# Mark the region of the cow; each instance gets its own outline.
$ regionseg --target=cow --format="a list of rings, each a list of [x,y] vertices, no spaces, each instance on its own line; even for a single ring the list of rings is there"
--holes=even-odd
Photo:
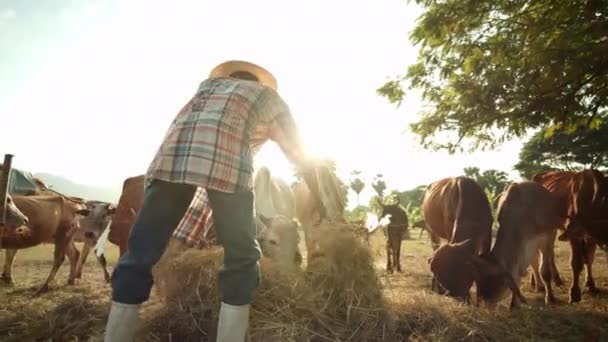
[[[594,221],[608,219],[608,213],[605,207],[607,195],[605,176],[601,172],[594,170],[585,170],[580,172],[564,171],[553,171],[540,173],[533,176],[532,180],[540,184],[558,197],[561,202],[568,206],[568,219],[563,222],[562,227],[566,227],[570,220],[583,226],[583,231],[587,231],[587,227]],[[581,302],[581,292],[579,284],[579,277],[584,265],[586,265],[586,286],[590,293],[596,293],[597,289],[592,274],[592,268],[596,247],[596,240],[588,234],[584,234],[583,238],[569,240],[571,253],[570,262],[572,277],[569,296],[569,303]],[[566,240],[568,235],[561,234],[561,239]]]
[[[32,247],[44,243],[51,243],[55,244],[53,267],[47,279],[36,293],[38,295],[49,290],[49,282],[52,282],[67,253],[70,263],[70,272],[68,280],[69,285],[74,284],[76,265],[79,254],[73,241],[74,235],[79,228],[79,217],[88,215],[89,211],[84,204],[72,201],[62,196],[45,196],[13,196],[14,204],[29,218],[27,225],[29,234],[8,234],[1,237],[0,244],[6,251],[5,267],[1,277],[4,282],[12,283],[12,266],[17,250]]]
[[[302,261],[302,256],[298,248],[300,237],[298,231],[298,223],[294,220],[295,210],[295,200],[293,192],[289,185],[281,179],[272,176],[269,169],[264,166],[258,169],[254,178],[254,203],[256,220],[258,229],[257,234],[257,239],[264,255],[279,262],[286,269],[291,270],[296,265],[300,265]]]
[[[471,240],[466,246],[467,253],[480,255],[490,252],[492,234],[491,230],[493,219],[488,199],[483,190],[474,180],[461,176],[442,179],[427,185],[422,206],[424,220],[432,240],[433,256],[428,260],[433,274],[432,285],[432,290],[465,301],[469,301],[469,290],[474,281],[473,274],[465,271],[468,260],[466,255],[462,255],[461,249],[456,244]],[[440,245],[442,239],[446,239],[448,243]]]
[[[323,238],[321,229],[314,229],[324,221],[328,222],[343,221],[347,198],[346,197],[347,191],[345,186],[336,175],[332,167],[331,162],[326,162],[320,161],[312,168],[305,170],[300,170],[301,180],[295,184],[294,192],[296,207],[296,218],[304,230],[306,250],[308,259],[320,255],[318,241]]]
[[[125,179],[123,183],[122,192],[113,214],[109,232],[108,240],[119,247],[119,255],[121,256],[125,254],[127,250],[128,240],[131,228],[142,205],[143,201],[145,175],[140,175]]]
[[[387,262],[387,273],[392,274],[395,268],[397,272],[402,272],[400,261],[400,254],[402,242],[405,234],[406,234],[409,224],[407,215],[404,209],[400,207],[399,198],[397,198],[397,202],[389,205],[384,203],[380,200],[377,201],[381,208],[381,212],[380,219],[388,217],[386,246]]]
[[[111,218],[115,211],[114,205],[110,203],[98,201],[88,201],[84,203],[90,211],[89,215],[83,218],[80,222],[81,228],[75,236],[73,240],[83,242],[83,247],[78,260],[76,272],[76,279],[81,279],[83,266],[91,250],[97,245],[100,240],[105,244],[106,236],[109,232],[109,227],[112,221]],[[102,250],[95,251],[97,259],[103,270],[105,281],[109,283],[110,276],[107,270],[107,262]]]
[[[26,225],[28,222],[28,218],[15,204],[11,196],[7,195],[6,201],[5,212],[5,221],[4,225],[0,231],[0,237],[7,229],[6,233],[10,233],[10,230]]]
[[[538,280],[537,284],[542,280],[545,292],[545,305],[554,304],[556,300],[551,287],[553,272],[552,267],[554,263],[554,244],[557,233],[567,216],[567,206],[553,194],[536,182],[529,181],[518,183],[511,183],[500,197],[498,208],[497,219],[499,225],[495,242],[490,252],[481,256],[469,255],[477,289],[478,303],[484,302],[490,306],[494,305],[501,299],[508,289],[512,291],[511,304],[511,309],[526,301],[518,290],[521,278],[526,275],[528,266],[532,266],[533,272]],[[539,268],[539,259],[543,260]]]

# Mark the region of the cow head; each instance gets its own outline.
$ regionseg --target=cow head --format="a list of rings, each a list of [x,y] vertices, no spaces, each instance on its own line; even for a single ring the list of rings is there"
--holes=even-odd
[[[471,255],[468,265],[472,266],[473,275],[476,283],[478,303],[482,302],[488,306],[492,307],[504,297],[507,289],[510,289],[512,293],[511,308],[518,307],[520,302],[526,303],[525,299],[521,293],[518,286],[511,275],[494,259],[489,255]]]
[[[28,219],[17,207],[14,203],[10,195],[7,195],[6,206],[5,208],[6,212],[5,228],[10,229],[16,228],[27,224]]]
[[[388,216],[389,225],[398,225],[407,228],[408,222],[407,216],[405,211],[401,207],[398,197],[396,203],[389,205],[384,204],[379,198],[378,203],[381,208],[381,212],[380,219]]]
[[[82,211],[88,211],[88,214],[80,221],[80,225],[86,239],[95,243],[99,237],[111,222],[111,218],[115,211],[114,204],[96,201],[90,201],[86,203],[87,208]]]
[[[292,266],[297,263],[299,253],[298,252],[299,235],[297,229],[298,225],[295,221],[282,216],[268,217],[259,214],[258,219],[259,223],[258,228],[258,239],[263,255],[276,261],[281,264]]]
[[[459,243],[450,243],[440,246],[429,260],[430,268],[439,286],[439,293],[460,299],[464,301],[468,298],[470,289],[474,280],[472,270],[470,266],[470,257],[474,254],[475,250],[473,242],[469,239]]]

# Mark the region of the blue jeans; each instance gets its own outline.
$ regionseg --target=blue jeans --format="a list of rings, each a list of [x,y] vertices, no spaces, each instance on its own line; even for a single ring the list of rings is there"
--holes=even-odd
[[[145,190],[142,206],[136,218],[130,233],[127,252],[120,258],[112,276],[113,301],[129,304],[139,304],[148,300],[153,283],[152,268],[160,259],[166,248],[173,232],[181,220],[193,198],[196,188],[191,185],[154,180]],[[244,305],[252,302],[255,289],[260,285],[261,278],[259,264],[261,251],[256,239],[256,228],[254,219],[253,192],[224,193],[208,189],[209,200],[213,211],[214,226],[219,243],[224,247],[224,262],[219,271],[219,285],[221,300],[230,305]]]

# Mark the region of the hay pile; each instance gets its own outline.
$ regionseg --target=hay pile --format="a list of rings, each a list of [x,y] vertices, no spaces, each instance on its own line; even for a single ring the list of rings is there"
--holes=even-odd
[[[101,334],[107,315],[107,305],[95,299],[79,297],[65,299],[53,308],[46,307],[42,308],[26,307],[8,317],[0,317],[0,340],[5,342],[40,341],[85,341]]]
[[[306,270],[293,273],[284,273],[271,260],[262,259],[262,284],[256,295],[252,308],[249,335],[250,341],[332,341],[341,340],[364,341],[393,340],[389,335],[391,330],[379,281],[373,267],[373,259],[368,250],[352,233],[329,229],[319,247],[322,255],[310,260]],[[159,292],[166,302],[165,306],[149,314],[151,318],[142,329],[142,339],[161,341],[214,341],[219,305],[217,286],[217,271],[221,263],[222,249],[176,251],[175,247],[170,253],[174,257],[163,260],[155,272],[159,287]]]

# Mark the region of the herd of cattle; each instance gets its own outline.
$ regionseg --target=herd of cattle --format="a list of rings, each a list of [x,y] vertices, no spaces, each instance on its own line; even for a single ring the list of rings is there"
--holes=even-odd
[[[546,304],[555,302],[551,284],[563,285],[555,263],[554,246],[556,239],[570,243],[572,280],[569,303],[581,301],[579,276],[585,264],[587,268],[586,285],[590,291],[596,291],[592,273],[592,264],[597,244],[604,247],[608,242],[608,178],[596,169],[578,172],[551,171],[535,175],[531,181],[510,184],[499,198],[496,219],[499,227],[492,247],[492,228],[494,221],[490,202],[483,190],[474,180],[464,177],[451,177],[434,182],[427,187],[422,207],[424,219],[423,225],[431,237],[433,254],[428,260],[433,277],[432,290],[469,302],[470,287],[475,283],[478,301],[492,306],[512,291],[511,307],[525,301],[519,290],[519,283],[530,265],[532,270],[530,281],[537,291],[544,291]],[[96,255],[102,266],[106,282],[110,279],[103,253],[105,239],[118,246],[121,256],[127,251],[129,232],[142,204],[144,185],[144,175],[125,179],[118,204],[72,198],[46,190],[25,196],[8,196],[5,226],[0,235],[0,248],[7,250],[2,278],[3,282],[12,283],[12,266],[18,249],[28,248],[43,243],[53,243],[55,247],[53,268],[38,293],[46,291],[66,256],[70,262],[69,285],[82,276],[82,268],[90,251],[96,246]],[[278,261],[288,268],[297,267],[303,259],[298,246],[300,240],[299,227],[303,230],[308,258],[314,257],[317,252],[316,242],[323,238],[321,229],[315,229],[323,218],[346,223],[342,217],[346,204],[346,188],[330,171],[317,173],[315,178],[297,183],[293,188],[283,181],[271,176],[268,169],[262,167],[256,174],[254,182],[255,203],[258,238],[263,254]],[[380,203],[382,210],[380,217],[387,218],[386,235],[387,272],[401,271],[400,256],[401,244],[409,226],[407,214],[398,202],[393,204]],[[206,241],[196,245],[200,247],[216,243],[212,229],[200,237]],[[82,251],[78,251],[75,241],[84,242]],[[365,234],[374,233],[364,228]]]

